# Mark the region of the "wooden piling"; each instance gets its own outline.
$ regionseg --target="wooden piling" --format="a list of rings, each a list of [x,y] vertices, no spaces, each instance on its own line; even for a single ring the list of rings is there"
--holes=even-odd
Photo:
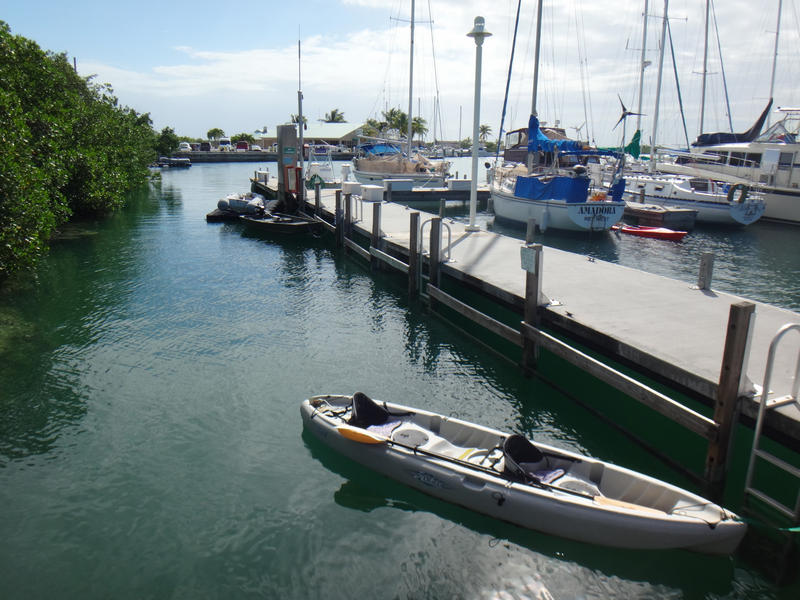
[[[372,204],[373,210],[373,216],[370,246],[378,250],[382,250],[380,229],[381,225],[381,203],[376,203]],[[370,258],[371,271],[377,271],[381,269],[381,263],[379,259],[373,256]]]
[[[526,246],[534,252],[533,271],[526,269],[525,276],[525,298],[523,322],[540,329],[539,299],[541,287],[542,265],[542,245],[533,243],[534,239],[536,223],[535,219],[529,219],[527,224],[526,237]],[[526,375],[530,376],[536,368],[539,356],[539,346],[536,340],[528,336],[523,336],[522,366]]]
[[[435,216],[431,221],[429,261],[429,280],[430,284],[436,287],[440,287],[441,239],[441,218]]]
[[[335,232],[336,244],[339,248],[344,246],[344,230],[342,204],[342,194],[341,190],[335,190]]]
[[[315,216],[320,216],[321,200],[321,185],[319,181],[315,181],[315,207],[314,212]]]
[[[351,239],[352,217],[352,194],[347,192],[344,196],[344,238]]]
[[[702,253],[697,285],[698,289],[703,290],[707,290],[711,289],[711,283],[713,275],[714,253]]]
[[[418,244],[420,212],[410,212],[409,239],[409,251],[408,274],[408,290],[409,298],[413,298],[417,296],[419,289],[418,279],[419,277],[419,265]]]
[[[718,426],[718,435],[709,441],[705,467],[705,479],[707,483],[709,497],[715,501],[721,501],[724,490],[727,467],[727,462],[733,430],[737,419],[740,389],[750,338],[750,333],[756,305],[747,301],[731,304],[719,381],[716,394],[713,419]]]

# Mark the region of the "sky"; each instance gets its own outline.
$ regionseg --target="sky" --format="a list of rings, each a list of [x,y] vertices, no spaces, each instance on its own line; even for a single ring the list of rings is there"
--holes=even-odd
[[[270,133],[298,112],[298,88],[303,91],[303,113],[311,122],[338,108],[348,122],[361,123],[393,107],[408,112],[409,94],[411,0],[267,0],[110,2],[106,0],[0,0],[0,18],[17,34],[34,40],[44,49],[74,57],[80,74],[111,85],[121,104],[150,115],[155,128],[171,127],[180,135],[204,138],[208,129],[221,127],[229,136],[266,127]],[[540,121],[565,128],[569,136],[604,145],[620,144],[623,134],[629,140],[638,123],[635,115],[615,127],[621,113],[620,100],[633,112],[639,112],[639,74],[641,62],[645,0],[544,0],[537,107]],[[518,0],[415,0],[413,116],[421,115],[429,125],[427,138],[460,139],[472,136],[476,55],[476,44],[467,35],[476,16],[484,16],[489,37],[483,42],[479,123],[488,125],[495,140],[500,130]],[[703,131],[730,131],[727,103],[735,132],[749,128],[769,101],[779,0],[719,0],[711,5]],[[657,143],[682,148],[700,132],[706,0],[671,0],[668,7],[675,66],[667,40],[657,124]],[[504,131],[525,126],[532,107],[536,1],[522,0],[504,127]],[[773,106],[800,106],[800,21],[795,0],[783,0]],[[641,103],[642,142],[652,141],[664,0],[648,1],[645,75]],[[681,119],[678,84],[685,117]]]

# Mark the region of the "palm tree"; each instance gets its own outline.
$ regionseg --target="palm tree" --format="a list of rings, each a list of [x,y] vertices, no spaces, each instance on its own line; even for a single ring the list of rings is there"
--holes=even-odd
[[[486,138],[493,132],[491,126],[485,124],[481,124],[479,130],[479,140],[484,143],[486,142]]]
[[[421,143],[423,137],[427,134],[428,130],[427,124],[426,120],[419,116],[412,118],[412,135],[418,135]]]
[[[220,128],[211,128],[207,133],[207,139],[212,140],[216,140],[220,138],[225,136],[225,132]]]
[[[340,112],[338,108],[334,108],[330,113],[326,113],[324,119],[320,120],[327,123],[340,123],[345,122],[344,113]]]
[[[293,114],[291,116],[291,123],[295,124],[299,123],[300,118],[299,115]],[[306,116],[303,116],[302,119],[304,129],[307,129],[307,122],[308,120]]]
[[[363,135],[375,137],[382,136],[389,127],[388,123],[385,121],[379,121],[373,118],[369,118],[362,129]]]
[[[405,112],[398,108],[393,108],[382,113],[384,118],[388,125],[389,129],[395,130],[402,136],[403,133],[407,132],[408,128],[408,117]]]

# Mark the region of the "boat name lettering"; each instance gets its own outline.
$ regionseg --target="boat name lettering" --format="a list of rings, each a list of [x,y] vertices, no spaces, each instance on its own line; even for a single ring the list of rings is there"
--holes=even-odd
[[[612,205],[613,206],[604,206],[591,205],[587,206],[580,206],[580,214],[598,215],[599,214],[615,214],[617,207]]]
[[[445,488],[444,482],[443,482],[434,476],[430,474],[419,471],[412,471],[411,474],[416,480],[425,485],[429,487],[441,488]]]

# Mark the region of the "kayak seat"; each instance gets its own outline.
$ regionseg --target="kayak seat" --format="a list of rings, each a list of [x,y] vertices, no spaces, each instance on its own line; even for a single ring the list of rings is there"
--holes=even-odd
[[[511,479],[524,482],[532,480],[541,481],[537,473],[550,470],[547,459],[535,445],[522,435],[512,434],[503,441],[504,467],[504,474]]]
[[[357,427],[365,428],[372,425],[381,425],[387,422],[390,416],[389,412],[385,407],[381,406],[365,394],[357,391],[353,396],[352,403],[352,412],[347,424]]]

